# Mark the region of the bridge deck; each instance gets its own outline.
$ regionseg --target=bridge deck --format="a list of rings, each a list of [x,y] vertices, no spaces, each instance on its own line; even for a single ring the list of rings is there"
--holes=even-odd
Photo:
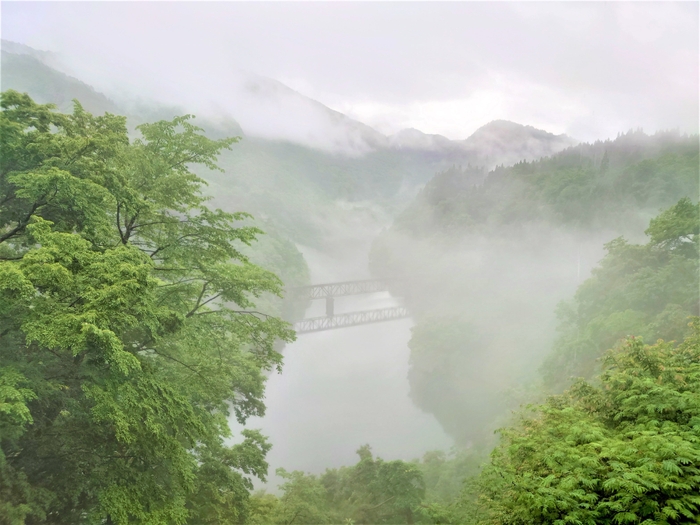
[[[319,317],[306,319],[299,321],[294,324],[295,331],[299,334],[333,329],[358,325],[387,321],[409,317],[409,311],[404,307],[391,307],[386,308],[338,314],[331,316]]]

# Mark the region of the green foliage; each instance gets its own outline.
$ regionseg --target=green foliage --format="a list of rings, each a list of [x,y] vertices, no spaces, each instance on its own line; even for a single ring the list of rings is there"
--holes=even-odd
[[[285,481],[280,487],[284,493],[280,499],[274,523],[281,525],[290,525],[294,523],[323,524],[333,523],[324,487],[320,482],[317,476],[306,474],[300,471],[288,472],[281,468],[276,471]]]
[[[608,523],[696,524],[700,511],[700,331],[697,319],[691,333],[681,345],[661,342],[649,347],[638,338],[630,338],[621,346],[607,354],[599,386],[581,381],[564,394],[552,397],[544,404],[523,415],[518,425],[502,431],[502,443],[493,453],[476,486],[477,498],[463,497],[464,513],[479,517],[473,522],[494,524],[569,523],[593,524]]]
[[[321,478],[321,482],[325,488],[333,507],[340,510],[343,518],[349,518],[358,524],[403,523],[412,523],[415,519],[415,513],[425,495],[425,486],[421,470],[415,465],[398,460],[386,462],[380,458],[374,458],[368,444],[357,450],[361,460],[354,467],[329,470]]]
[[[320,477],[298,471],[288,472],[283,469],[276,471],[286,480],[280,487],[284,493],[278,498],[268,494],[255,494],[252,498],[250,523],[266,525],[319,524],[397,524],[422,522],[427,514],[422,507],[426,489],[420,465],[397,460],[388,462],[372,456],[370,446],[366,445],[357,450],[360,460],[355,466],[327,470]]]
[[[237,523],[246,520],[250,475],[265,479],[268,442],[256,431],[244,430],[241,443],[228,446],[230,414],[243,423],[250,415],[263,415],[264,372],[280,367],[281,357],[274,349],[275,340],[293,340],[293,332],[279,319],[254,310],[256,297],[282,292],[278,277],[250,262],[240,249],[254,241],[259,229],[233,226],[247,215],[209,209],[200,191],[204,181],[189,170],[194,163],[216,170],[215,157],[238,139],[209,140],[186,116],[137,127],[141,137],[129,142],[123,116],[90,116],[76,101],[73,115],[63,115],[14,91],[2,93],[0,183],[0,365],[0,384],[0,521],[11,523]]]
[[[650,239],[651,244],[663,249],[687,252],[690,257],[697,255],[697,238],[700,233],[700,207],[694,204],[687,198],[683,198],[678,203],[651,220],[650,225],[646,232]]]
[[[396,221],[395,228],[420,235],[453,234],[473,230],[493,231],[506,226],[511,228],[534,222],[554,223],[576,228],[598,228],[615,227],[618,231],[638,224],[660,208],[665,208],[684,197],[696,199],[699,191],[698,152],[697,136],[681,136],[676,133],[664,132],[649,136],[639,131],[630,131],[615,140],[575,146],[550,157],[531,162],[522,162],[510,167],[496,167],[484,180],[470,168],[461,171],[449,170],[435,176],[416,199]]]
[[[376,238],[369,258],[373,275],[403,279],[396,292],[405,298],[414,318],[409,378],[412,398],[418,406],[436,416],[443,428],[461,444],[487,442],[499,415],[527,400],[529,387],[553,344],[558,349],[545,366],[549,387],[562,390],[571,375],[591,376],[596,370],[596,359],[619,339],[634,333],[649,339],[681,339],[685,333],[687,316],[698,313],[697,253],[692,239],[699,180],[697,137],[664,131],[650,136],[638,131],[619,135],[615,140],[578,145],[541,160],[496,168],[485,174],[475,167],[451,168],[436,175],[388,229]],[[619,234],[637,240],[660,209],[674,207],[674,218],[653,223],[648,233],[655,239],[646,249],[615,240],[597,284],[582,290],[573,304],[559,307],[561,332],[557,333],[554,306],[575,292],[581,278],[602,255],[600,245]]]
[[[275,516],[278,514],[279,500],[275,495],[267,493],[263,491],[256,491],[250,496],[249,503],[249,515],[246,524],[251,525],[270,525],[274,523]]]
[[[311,284],[309,268],[304,257],[293,242],[283,236],[271,221],[266,221],[262,224],[266,234],[258,239],[254,246],[242,246],[241,252],[248,257],[250,261],[275,273],[284,282],[287,289]],[[291,322],[297,321],[303,318],[310,303],[296,294],[286,294],[283,302],[274,294],[263,294],[257,302],[258,308]]]
[[[563,304],[559,306],[560,336],[555,345],[555,350],[544,366],[544,373],[551,387],[561,387],[571,375],[589,377],[594,373],[597,359],[620,339],[630,335],[639,335],[650,341],[659,338],[681,340],[687,332],[687,316],[698,315],[699,266],[698,233],[700,226],[700,207],[691,203],[688,199],[681,199],[678,203],[663,212],[651,221],[646,233],[652,239],[645,245],[630,244],[620,237],[606,245],[607,255],[593,272],[592,277],[582,284],[571,304]]]

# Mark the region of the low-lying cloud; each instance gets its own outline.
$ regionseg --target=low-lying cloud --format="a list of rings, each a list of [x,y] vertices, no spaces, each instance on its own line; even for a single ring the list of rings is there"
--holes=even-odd
[[[365,132],[333,121],[307,101],[284,95],[271,106],[261,105],[256,97],[238,97],[238,70],[280,80],[309,97],[389,134],[411,127],[459,141],[490,120],[507,119],[588,140],[615,136],[617,132],[642,126],[648,132],[676,127],[687,133],[698,131],[698,3],[413,3],[54,3],[8,2],[3,4],[2,37],[42,49],[56,51],[73,74],[108,94],[135,95],[185,107],[194,112],[230,112],[249,133],[304,142],[317,148],[358,153],[368,146]]]

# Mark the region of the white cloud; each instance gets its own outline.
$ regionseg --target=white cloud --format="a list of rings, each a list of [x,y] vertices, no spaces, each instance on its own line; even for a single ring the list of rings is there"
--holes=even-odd
[[[186,106],[196,113],[222,106],[257,132],[295,137],[313,144],[354,144],[354,138],[343,139],[320,118],[301,118],[299,103],[285,105],[287,114],[251,103],[236,103],[233,93],[240,70],[280,80],[308,96],[390,133],[408,126],[460,140],[491,119],[504,118],[587,139],[614,135],[618,131],[642,125],[646,130],[674,127],[693,132],[698,130],[698,3],[527,2],[517,3],[229,3],[129,2],[44,3],[4,2],[2,26],[3,38],[62,53],[76,75],[106,92],[134,93]]]
[[[465,97],[445,100],[414,101],[408,104],[388,104],[369,101],[346,102],[339,105],[339,110],[388,134],[407,128],[415,128],[427,133],[443,135],[455,139],[465,139],[479,127],[492,120],[505,119],[521,122],[545,129],[556,134],[568,132],[566,123],[583,118],[590,113],[588,109],[576,100],[546,86],[532,83],[509,74],[492,72],[488,84]],[[523,108],[523,100],[529,101]]]

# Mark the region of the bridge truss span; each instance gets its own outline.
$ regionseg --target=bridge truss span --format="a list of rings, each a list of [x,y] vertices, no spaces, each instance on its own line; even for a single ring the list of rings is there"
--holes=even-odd
[[[404,307],[390,307],[365,311],[351,312],[343,314],[338,314],[330,316],[310,318],[299,321],[294,324],[294,329],[298,334],[328,330],[333,329],[387,321],[409,317],[409,311]]]

